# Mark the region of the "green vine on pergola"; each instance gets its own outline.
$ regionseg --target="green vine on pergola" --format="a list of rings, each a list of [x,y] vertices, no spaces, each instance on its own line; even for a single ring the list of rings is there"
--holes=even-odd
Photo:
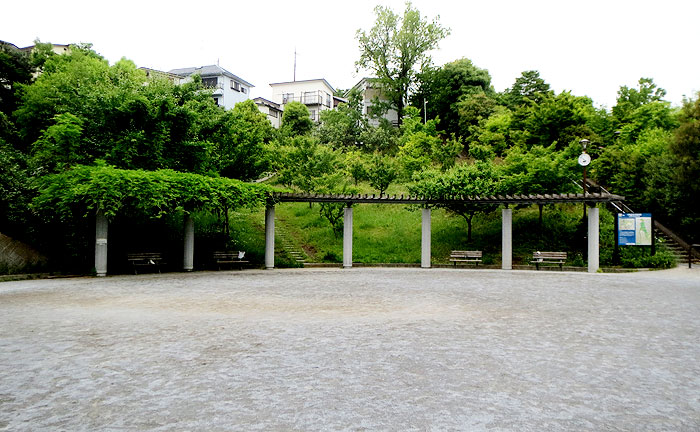
[[[243,207],[253,208],[265,205],[272,200],[271,193],[275,190],[265,185],[246,183],[238,180],[219,177],[212,177],[190,173],[182,173],[167,169],[154,171],[118,169],[110,166],[84,166],[78,165],[62,173],[45,176],[39,179],[38,194],[33,201],[34,209],[41,213],[54,215],[63,220],[78,215],[86,216],[93,215],[100,209],[109,220],[120,214],[141,213],[153,218],[159,218],[166,214],[178,211],[188,212],[205,209],[233,209]]]

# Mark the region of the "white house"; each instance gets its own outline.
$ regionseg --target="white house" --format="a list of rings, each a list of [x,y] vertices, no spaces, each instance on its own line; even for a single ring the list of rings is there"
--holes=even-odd
[[[273,92],[272,97],[272,101],[280,105],[284,110],[284,105],[293,101],[300,102],[307,106],[309,110],[311,119],[315,121],[320,121],[320,112],[326,110],[334,109],[334,99],[333,95],[335,91],[331,85],[324,79],[313,79],[311,80],[305,80],[288,82],[274,83],[270,84]]]
[[[381,88],[372,82],[376,80],[372,78],[364,78],[351,88],[359,90],[362,97],[362,110],[364,115],[370,119],[370,123],[376,126],[378,124],[378,120],[369,116],[372,105],[374,100],[386,101],[386,98],[383,96]],[[398,125],[398,112],[394,109],[390,109],[382,116],[394,125]]]
[[[217,104],[227,109],[231,109],[235,104],[249,99],[250,91],[253,85],[223,68],[217,65],[208,65],[208,66],[184,68],[170,70],[169,73],[183,77],[181,83],[185,83],[191,80],[193,75],[200,75],[204,85],[212,89],[212,95]]]
[[[268,119],[271,123],[274,128],[279,128],[281,124],[281,120],[283,112],[282,107],[278,104],[267,99],[261,97],[257,97],[253,99],[253,100],[257,106],[260,111],[266,115]]]

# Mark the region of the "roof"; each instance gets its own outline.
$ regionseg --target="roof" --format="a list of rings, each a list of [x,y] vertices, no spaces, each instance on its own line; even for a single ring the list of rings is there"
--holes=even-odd
[[[300,80],[285,82],[271,83],[269,84],[270,86],[281,85],[299,83],[310,82],[319,81],[324,82],[334,93],[335,91],[334,87],[325,79],[323,78],[317,78],[319,79]]]
[[[167,72],[184,77],[197,74],[203,77],[226,76],[240,82],[241,83],[250,87],[255,87],[254,85],[221,67],[217,65],[205,65],[207,66],[173,69]]]
[[[280,104],[274,102],[269,100],[262,97],[257,97],[252,100],[257,104],[264,105],[277,110],[282,111]]]
[[[478,196],[455,196],[439,198],[408,196],[368,195],[347,195],[292,193],[272,193],[272,199],[277,202],[340,202],[350,204],[367,203],[412,204],[430,205],[455,203],[485,205],[502,204],[506,205],[525,204],[538,204],[571,203],[583,202],[587,203],[624,201],[624,197],[607,193],[561,194],[518,195]]]
[[[371,85],[369,85],[371,81],[376,81],[379,79],[375,77],[364,77],[353,86],[350,90],[355,89],[355,88],[360,89],[365,86],[362,84],[367,83],[368,85],[366,86],[371,87]],[[349,89],[348,92],[346,93],[349,93]]]
[[[176,79],[182,78],[182,76],[168,72],[158,70],[150,68],[144,67],[137,68],[146,72],[147,76],[155,75],[164,77],[169,78],[178,78]]]

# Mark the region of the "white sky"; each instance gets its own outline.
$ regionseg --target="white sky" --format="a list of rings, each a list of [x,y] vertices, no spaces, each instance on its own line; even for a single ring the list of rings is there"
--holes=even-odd
[[[212,2],[151,0],[110,2],[95,0],[38,1],[34,2],[9,1],[4,4],[0,39],[22,46],[32,45],[34,39],[61,44],[90,41],[96,51],[113,63],[122,57],[133,60],[137,65],[162,70],[218,63],[223,67],[255,85],[251,96],[271,97],[270,83],[293,80],[294,48],[298,51],[296,80],[325,78],[336,88],[348,89],[367,73],[355,73],[354,63],[359,56],[355,34],[357,29],[369,30],[374,22],[374,5],[383,4],[402,14],[405,2],[397,0],[311,1],[307,0],[227,1]],[[452,32],[431,55],[437,65],[465,57],[489,71],[497,92],[509,87],[523,70],[536,69],[555,91],[571,90],[573,94],[590,96],[597,105],[612,107],[620,85],[634,86],[640,77],[649,77],[668,91],[667,100],[678,106],[684,95],[693,97],[700,88],[700,24],[700,3],[696,0],[592,0],[584,1],[550,0],[484,0],[478,1],[414,0],[413,5],[430,18],[440,14],[440,22]]]

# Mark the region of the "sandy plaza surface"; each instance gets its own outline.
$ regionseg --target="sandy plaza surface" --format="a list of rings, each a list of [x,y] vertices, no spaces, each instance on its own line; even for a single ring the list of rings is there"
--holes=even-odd
[[[619,274],[451,269],[385,268],[256,270],[180,273],[0,282],[0,431],[585,431],[700,431],[700,269],[679,268],[670,270]]]

